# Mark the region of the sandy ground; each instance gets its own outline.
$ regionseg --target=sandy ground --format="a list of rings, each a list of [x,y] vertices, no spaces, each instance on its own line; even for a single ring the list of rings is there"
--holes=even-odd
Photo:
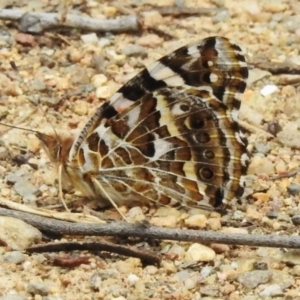
[[[287,62],[300,67],[300,2],[295,0],[249,1],[199,1],[145,0],[145,1],[122,1],[123,12],[140,13],[143,23],[139,33],[101,34],[85,33],[74,30],[56,32],[50,31],[35,35],[21,33],[13,23],[2,21],[0,33],[0,116],[2,122],[47,133],[55,131],[60,135],[78,133],[98,105],[141,69],[173,50],[190,42],[214,35],[226,36],[236,41],[245,52],[248,62],[260,60],[274,63]],[[10,247],[0,247],[0,299],[116,299],[241,299],[245,300],[264,299],[300,299],[299,277],[300,273],[300,260],[297,252],[284,249],[227,246],[218,244],[208,245],[163,241],[155,245],[148,246],[163,254],[162,266],[143,265],[139,259],[89,252],[53,253],[29,255],[21,251],[12,251]],[[153,224],[162,226],[216,230],[229,232],[298,235],[298,228],[294,221],[299,209],[300,175],[291,176],[275,180],[271,177],[297,169],[300,161],[299,147],[300,135],[299,129],[300,109],[298,102],[300,75],[273,75],[267,71],[251,67],[248,88],[243,96],[240,117],[252,129],[248,134],[251,161],[248,174],[246,204],[243,209],[233,204],[226,216],[194,209],[187,211],[161,207],[121,208],[126,217],[138,220],[147,219]],[[62,210],[58,195],[56,171],[33,132],[1,126],[0,153],[0,193],[2,198],[35,207],[44,207],[55,210]],[[77,1],[68,1],[68,13],[82,13],[99,19],[116,18],[119,14],[120,7],[114,6],[118,2],[102,1]],[[226,8],[212,16],[182,16],[164,15],[149,5],[184,5],[191,8]],[[64,11],[60,1],[30,1],[19,2],[19,8],[47,12]],[[53,260],[57,256],[74,258],[84,256],[89,258],[87,264],[69,268],[54,265]],[[26,85],[10,67],[9,61],[15,62]],[[76,198],[81,199],[75,191],[65,193],[65,201]],[[0,8],[15,7],[13,1],[0,1]],[[118,216],[112,209],[106,214]]]

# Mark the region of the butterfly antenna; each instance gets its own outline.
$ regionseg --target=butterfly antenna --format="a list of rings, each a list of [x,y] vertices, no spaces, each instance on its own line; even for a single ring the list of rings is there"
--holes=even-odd
[[[62,164],[60,163],[58,168],[58,172],[59,178],[58,176],[59,194],[59,198],[67,212],[71,212],[70,211],[67,206],[63,196],[62,187]],[[12,68],[16,73],[18,75],[19,79],[23,84],[26,87],[27,93],[31,91],[30,90],[27,84],[24,80],[19,71],[14,61],[10,61],[10,64]],[[57,139],[60,143],[61,144],[59,136],[57,132],[52,124],[47,118],[45,111],[43,110],[41,106],[38,106],[38,108],[42,113],[45,117],[52,128],[55,135]],[[1,123],[0,124],[8,127],[21,129],[30,131],[39,134],[39,132],[34,130],[8,125]],[[41,103],[40,102],[39,99],[36,100],[37,104]]]

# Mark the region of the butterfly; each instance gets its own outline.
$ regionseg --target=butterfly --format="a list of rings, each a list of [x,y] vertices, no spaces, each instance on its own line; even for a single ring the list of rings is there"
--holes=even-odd
[[[246,148],[248,142],[238,126],[238,114],[241,96],[245,89],[248,69],[240,47],[225,37],[210,37],[181,48],[163,57],[142,71],[118,90],[112,97],[98,108],[75,139],[71,138],[63,139],[58,142],[57,138],[41,133],[37,134],[50,158],[61,167],[62,178],[68,181],[85,196],[91,199],[97,199],[100,207],[112,204],[116,207],[134,202],[153,203],[164,205],[178,204],[189,207],[215,208],[227,205],[235,198],[239,198],[243,194],[244,186],[244,176],[247,170],[248,160]]]

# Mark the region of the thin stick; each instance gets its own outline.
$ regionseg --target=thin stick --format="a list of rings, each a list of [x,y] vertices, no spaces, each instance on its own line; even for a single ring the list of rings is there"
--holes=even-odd
[[[300,74],[300,66],[290,62],[285,62],[279,63],[257,60],[259,61],[252,61],[252,62],[248,64],[248,66],[257,68],[268,71],[274,75],[285,74]]]
[[[238,234],[227,234],[218,232],[197,230],[175,229],[170,229],[153,226],[147,223],[131,224],[123,222],[116,222],[109,224],[103,224],[99,225],[95,224],[73,223],[46,218],[33,215],[26,213],[0,208],[0,215],[15,217],[20,219],[43,231],[57,234],[70,235],[97,236],[133,237],[148,238],[161,240],[164,239],[169,240],[184,241],[204,243],[220,243],[232,245],[241,245],[256,246],[271,247],[294,248],[300,248],[300,236],[294,236],[262,235]]]
[[[136,31],[140,30],[140,25],[137,16],[133,15],[117,18],[119,19],[100,20],[93,18],[84,16],[68,14],[52,13],[32,12],[28,12],[18,9],[0,9],[0,20],[6,20],[17,21],[19,24],[19,28],[21,31],[35,33],[40,33],[47,30],[58,28],[73,28],[97,32],[113,32]]]
[[[121,245],[119,245],[105,241],[100,241],[98,242],[91,242],[83,243],[75,242],[53,243],[48,243],[44,245],[36,245],[26,249],[27,252],[32,253],[54,252],[79,250],[81,251],[85,250],[90,251],[104,251],[114,253],[125,256],[135,257],[152,264],[159,264],[161,260],[161,256],[157,253],[148,250],[142,249],[138,249],[134,247],[128,247]]]

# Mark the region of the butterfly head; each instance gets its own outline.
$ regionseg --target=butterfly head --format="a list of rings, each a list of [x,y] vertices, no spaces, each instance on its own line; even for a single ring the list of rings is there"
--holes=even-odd
[[[73,143],[74,139],[71,137],[67,137],[59,136],[55,134],[54,136],[46,134],[40,132],[36,132],[37,139],[38,138],[41,142],[43,147],[51,161],[58,164],[59,165],[65,165],[68,159],[69,153]]]

